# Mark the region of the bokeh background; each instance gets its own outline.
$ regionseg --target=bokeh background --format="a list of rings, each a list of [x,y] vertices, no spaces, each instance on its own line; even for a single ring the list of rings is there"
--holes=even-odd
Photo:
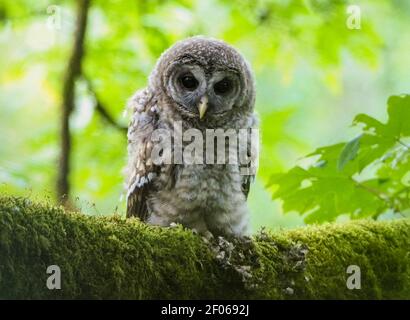
[[[74,108],[70,118],[72,145],[70,156],[71,170],[69,177],[71,204],[77,209],[92,215],[124,214],[125,205],[122,170],[126,161],[126,140],[124,131],[129,119],[123,112],[127,99],[137,90],[145,86],[148,75],[162,51],[180,39],[199,34],[223,39],[238,48],[252,65],[257,79],[257,98],[256,107],[261,119],[262,141],[259,173],[249,198],[254,231],[263,226],[271,229],[292,227],[305,224],[302,217],[296,213],[283,214],[280,201],[272,201],[272,189],[265,187],[272,173],[283,171],[302,161],[304,156],[317,147],[353,138],[357,132],[349,127],[355,115],[363,112],[382,120],[386,119],[386,100],[389,95],[408,92],[410,87],[410,2],[406,0],[351,1],[333,0],[228,1],[222,0],[183,0],[177,1],[143,0],[92,0],[88,9],[88,22],[85,36],[81,75],[75,82]],[[65,75],[75,36],[77,8],[83,1],[51,1],[1,0],[0,5],[0,193],[24,195],[57,203],[61,200],[56,191],[59,166],[62,97]],[[349,5],[357,5],[361,13],[360,28],[349,28]]]

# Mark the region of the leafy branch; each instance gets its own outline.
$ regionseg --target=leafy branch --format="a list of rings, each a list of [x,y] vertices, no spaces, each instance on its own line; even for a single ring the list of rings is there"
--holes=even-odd
[[[362,127],[362,133],[350,142],[338,144],[320,148],[306,157],[316,157],[308,168],[295,167],[286,173],[277,174],[272,177],[269,185],[276,185],[277,188],[273,195],[273,199],[282,199],[284,212],[295,211],[305,216],[305,222],[319,222],[335,220],[339,215],[346,214],[353,218],[371,217],[375,218],[388,211],[404,214],[410,210],[410,147],[401,139],[410,136],[410,95],[391,96],[388,101],[388,112],[389,118],[386,124],[364,114],[359,114],[354,120],[354,125]]]
[[[95,110],[101,117],[103,119],[109,124],[113,127],[117,129],[126,133],[128,129],[127,126],[124,126],[116,122],[116,121],[111,115],[108,111],[108,108],[104,105],[93,86],[93,85],[90,79],[85,76],[83,76],[88,88],[88,90],[95,100]]]

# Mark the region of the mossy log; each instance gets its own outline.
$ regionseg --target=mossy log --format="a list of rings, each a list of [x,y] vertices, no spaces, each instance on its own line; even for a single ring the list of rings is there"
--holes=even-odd
[[[208,242],[191,231],[181,227],[163,228],[148,226],[135,219],[126,220],[120,217],[92,217],[77,213],[66,212],[61,208],[35,203],[27,199],[2,197],[0,201],[0,298],[61,299],[87,298],[96,299],[185,299],[212,298],[233,299],[394,299],[410,299],[410,223],[408,219],[378,222],[366,220],[340,224],[328,224],[272,233],[263,232],[253,237],[252,241],[218,239]],[[49,275],[46,271],[49,265],[58,265],[61,271],[61,290],[50,290],[46,285]],[[346,270],[351,264],[360,267],[360,289],[347,289],[349,275]]]

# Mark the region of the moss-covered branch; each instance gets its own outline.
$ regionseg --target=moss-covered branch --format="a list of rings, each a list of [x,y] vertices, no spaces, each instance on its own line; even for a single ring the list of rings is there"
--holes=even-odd
[[[120,298],[139,299],[162,298],[253,298],[283,299],[344,298],[364,299],[381,298],[410,298],[410,220],[399,220],[387,222],[362,221],[341,225],[331,224],[310,227],[270,234],[260,234],[252,242],[219,240],[218,244],[207,244],[198,236],[179,227],[168,229],[147,226],[133,219],[90,217],[80,214],[64,212],[61,208],[36,204],[26,199],[0,198],[0,298]],[[61,290],[49,290],[45,284],[50,275],[45,272],[49,265],[58,265],[61,270]],[[345,272],[349,265],[358,265],[361,270],[361,289],[348,290],[346,280],[350,275]]]

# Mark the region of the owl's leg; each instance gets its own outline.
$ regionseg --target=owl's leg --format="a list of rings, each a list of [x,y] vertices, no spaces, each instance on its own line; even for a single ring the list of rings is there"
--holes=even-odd
[[[239,204],[230,210],[223,210],[208,215],[206,219],[209,230],[215,235],[227,236],[240,237],[246,237],[249,233],[249,214],[247,206],[245,202],[240,204]]]
[[[148,208],[150,213],[148,218],[147,223],[154,225],[165,227],[169,226],[173,223],[181,223],[179,220],[179,210],[175,206],[171,205],[169,199],[165,198],[165,200],[160,198],[152,198],[148,203]]]
[[[191,229],[195,232],[209,239],[213,237],[208,228],[201,214],[195,212],[188,214],[182,215],[184,216],[173,214],[166,214],[163,212],[157,215],[154,211],[150,216],[147,221],[149,224],[161,226],[166,227],[170,226],[175,223],[180,224],[187,228]]]
[[[172,222],[173,221],[168,221],[168,219],[164,219],[164,217],[157,215],[153,213],[152,213],[147,220],[147,224],[148,223],[152,225],[163,226],[161,227],[169,226]]]
[[[187,215],[187,217],[181,221],[182,225],[193,230],[195,232],[208,239],[210,239],[213,237],[209,230],[207,225],[204,219],[201,214],[195,213],[197,214],[193,214]]]

